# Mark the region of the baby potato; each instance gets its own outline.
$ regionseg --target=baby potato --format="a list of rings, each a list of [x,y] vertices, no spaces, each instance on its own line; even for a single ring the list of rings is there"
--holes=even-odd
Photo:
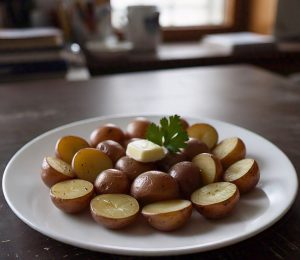
[[[45,157],[43,160],[41,172],[41,177],[44,183],[49,187],[50,187],[59,182],[75,178],[75,175],[72,170],[71,165],[70,165],[64,161],[55,157]]]
[[[225,217],[230,214],[236,205],[239,200],[240,196],[239,191],[236,185],[232,183],[226,182],[215,182],[217,183],[212,183],[205,186],[193,192],[191,196],[191,200],[194,206],[199,213],[205,217],[209,219],[219,219]]]
[[[90,142],[92,147],[96,147],[98,143],[99,143],[106,140],[112,140],[117,142],[121,144],[123,141],[125,137],[124,133],[121,128],[113,124],[106,124],[96,129],[91,133],[90,138]]]
[[[224,170],[237,161],[242,159],[245,158],[246,150],[245,144],[244,143],[240,138],[236,137],[230,137],[232,138],[227,138],[223,140],[213,149],[212,153],[217,156],[220,160],[223,166]]]
[[[101,151],[94,148],[86,148],[79,150],[74,156],[72,162],[72,168],[78,178],[89,181],[93,183],[100,172],[113,167],[112,161],[111,160],[106,154]]]
[[[103,152],[112,160],[113,164],[115,164],[121,157],[125,156],[125,150],[122,146],[122,145],[112,140],[106,140],[99,143],[96,148],[97,149]]]
[[[223,168],[221,162],[215,155],[207,153],[202,153],[196,156],[195,156],[192,162],[195,165],[201,170],[202,175],[202,179],[203,185],[206,185],[211,183],[220,181],[222,179],[223,173]]]
[[[67,213],[77,213],[82,211],[89,206],[89,204],[94,194],[93,190],[94,190],[93,184],[87,181],[78,179],[69,180],[58,183],[51,187],[50,192],[50,196],[52,201],[56,207],[63,211]]]
[[[187,200],[181,200],[170,200],[152,203],[145,206],[142,210],[142,214],[147,220],[150,225],[156,229],[162,231],[172,231],[180,228],[185,225],[191,216],[192,212],[192,203]]]
[[[198,124],[194,124],[187,129],[187,134],[188,132],[189,137],[195,138],[203,142],[207,145],[209,149],[211,149],[217,144],[218,140],[218,133],[217,131],[212,125],[204,123],[196,123]]]
[[[199,140],[194,138],[190,138],[186,143],[187,145],[183,150],[183,155],[184,153],[187,159],[187,160],[192,161],[193,158],[197,155],[201,153],[207,153],[210,151],[207,145],[203,142]]]
[[[137,117],[139,118],[135,118],[132,122],[131,121],[128,125],[126,130],[126,134],[129,139],[132,138],[139,138],[144,139],[146,136],[146,134],[148,127],[151,123],[147,118],[141,117]]]
[[[90,207],[91,215],[96,222],[110,229],[119,229],[124,228],[133,223],[136,219],[138,215],[139,211],[139,205],[135,198],[125,194],[104,194],[96,196],[91,202]]]
[[[231,165],[225,172],[224,177],[224,181],[231,182],[235,184],[238,188],[241,194],[244,193],[248,192],[254,188],[257,184],[260,178],[260,173],[259,168],[257,162],[253,159],[247,158],[238,161]]]
[[[156,163],[158,170],[165,172],[168,172],[172,166],[179,162],[186,161],[187,159],[185,154],[181,152],[177,153],[174,153],[168,152],[165,157],[157,162]]]
[[[74,156],[76,152],[83,148],[85,148],[89,147],[89,145],[87,141],[80,137],[76,136],[64,136],[57,141],[55,148],[55,153],[57,157],[70,164],[71,164],[73,156]]]
[[[185,131],[189,126],[189,124],[184,118],[180,118],[180,122],[182,126],[182,127]]]
[[[97,194],[106,194],[121,193],[125,193],[123,194],[129,193],[130,187],[130,182],[126,174],[123,172],[119,170],[115,169],[107,169],[100,173],[97,177],[94,184],[95,190]]]
[[[153,163],[145,163],[139,162],[127,156],[124,156],[117,161],[115,165],[115,168],[122,171],[126,174],[130,181],[132,181],[138,176],[143,173],[154,169],[155,168],[155,164]]]
[[[186,198],[189,198],[193,191],[197,189],[202,186],[201,170],[191,162],[187,161],[183,161],[174,165],[170,170],[169,173],[177,182],[179,186],[180,193]]]
[[[178,185],[176,181],[173,177],[166,173],[158,171],[149,171],[143,173],[136,178],[133,182],[131,186],[131,192],[130,190],[131,195],[137,199],[141,204],[146,204],[158,201],[176,199],[179,197],[179,189]]]

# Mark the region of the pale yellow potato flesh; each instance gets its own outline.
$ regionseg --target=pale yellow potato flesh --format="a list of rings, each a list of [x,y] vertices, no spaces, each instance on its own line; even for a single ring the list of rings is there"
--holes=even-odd
[[[46,160],[49,165],[54,169],[59,172],[68,176],[73,176],[72,168],[71,165],[70,165],[64,161],[55,157],[46,157]]]
[[[213,158],[212,158],[206,154],[200,154],[196,156],[195,156],[192,161],[201,171],[202,175],[202,181],[204,185],[206,185],[215,181],[216,173],[216,164]]]
[[[191,199],[194,203],[205,206],[205,205],[209,205],[219,203],[225,201],[234,195],[237,189],[236,185],[233,184],[228,182],[218,182],[216,183],[212,183],[205,186],[197,190],[192,194]]]
[[[228,168],[225,173],[226,178],[227,179],[225,180],[230,182],[238,179],[245,175],[245,174],[249,172],[249,171],[252,167],[255,161],[252,159],[243,159],[235,163]]]
[[[135,215],[139,210],[139,205],[137,201],[132,197],[128,195],[124,194],[102,194],[104,195],[99,195],[94,198],[90,203],[91,209],[95,215],[102,216],[106,218],[113,219],[121,219],[129,217]]]
[[[191,202],[187,200],[167,200],[169,201],[156,202],[145,206],[142,211],[143,214],[159,214],[172,212],[179,211],[191,205]]]
[[[79,179],[75,179],[73,180],[69,180],[61,182],[58,183],[53,186],[52,186],[50,191],[51,195],[58,199],[67,200],[78,198],[82,197],[90,193],[93,189],[93,184],[87,181]]]
[[[234,137],[233,138],[229,138],[224,140],[223,142],[218,145],[217,145],[213,151],[214,154],[220,159],[222,159],[228,155],[236,146],[238,142],[238,138]]]
[[[195,138],[203,142],[207,145],[209,149],[211,149],[217,144],[218,140],[218,133],[217,131],[212,125],[204,123],[197,123],[187,128],[187,132],[189,136],[190,137]]]

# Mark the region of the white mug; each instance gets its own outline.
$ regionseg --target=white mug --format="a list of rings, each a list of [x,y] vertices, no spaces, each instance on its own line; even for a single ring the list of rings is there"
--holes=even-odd
[[[128,40],[132,42],[134,51],[155,51],[160,41],[159,13],[156,6],[148,5],[137,5],[135,6],[128,6],[127,11],[128,24],[127,26]]]

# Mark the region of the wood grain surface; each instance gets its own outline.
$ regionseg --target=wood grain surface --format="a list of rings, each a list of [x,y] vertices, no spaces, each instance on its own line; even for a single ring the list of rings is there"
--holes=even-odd
[[[61,125],[82,119],[104,115],[125,114],[129,113],[140,114],[147,113],[172,114],[176,113],[181,115],[213,118],[242,126],[267,138],[285,152],[299,173],[300,164],[300,87],[293,86],[283,78],[254,67],[241,65],[206,68],[181,69],[117,75],[96,78],[92,80],[79,82],[54,81],[41,81],[0,85],[0,172],[1,176],[11,157],[27,142],[46,131]],[[16,217],[7,204],[1,191],[0,196],[0,259],[134,259],[134,257],[112,255],[85,250],[61,243],[45,236],[32,229]],[[300,259],[300,198],[298,194],[294,204],[287,214],[274,225],[258,235],[237,244],[216,250],[187,256],[188,259]],[[164,258],[177,259],[185,256],[173,256]]]

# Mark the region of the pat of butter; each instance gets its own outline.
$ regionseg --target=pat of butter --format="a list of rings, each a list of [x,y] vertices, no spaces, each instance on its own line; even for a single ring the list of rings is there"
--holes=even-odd
[[[146,140],[142,139],[144,140],[140,140],[134,141],[128,144],[126,151],[126,155],[132,158],[137,161],[146,163],[147,162],[152,162],[157,161],[165,157],[166,152],[164,148],[150,141]]]

